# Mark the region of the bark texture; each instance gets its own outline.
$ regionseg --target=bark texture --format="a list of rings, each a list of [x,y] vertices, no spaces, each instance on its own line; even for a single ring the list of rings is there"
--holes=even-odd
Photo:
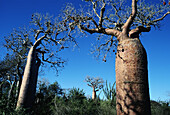
[[[34,101],[36,89],[37,80],[39,67],[40,65],[40,60],[37,60],[36,51],[36,49],[32,46],[29,52],[27,59],[26,67],[25,68],[22,82],[20,91],[17,104],[17,108],[21,107],[26,108],[30,108],[32,105]]]
[[[117,48],[116,63],[116,93],[117,95],[116,100],[117,98],[116,103],[117,115],[149,115],[151,114],[150,107],[150,100],[149,93],[148,78],[147,59],[147,55],[145,50],[143,46],[138,38],[128,38],[121,41],[120,41]]]

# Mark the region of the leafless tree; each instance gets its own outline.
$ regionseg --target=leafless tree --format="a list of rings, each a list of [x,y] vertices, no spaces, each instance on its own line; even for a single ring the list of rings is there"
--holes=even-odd
[[[98,54],[104,53],[104,57],[103,61],[106,61],[106,57],[108,53],[112,51],[116,53],[116,83],[117,103],[116,101],[117,113],[118,115],[133,114],[133,115],[144,114],[151,115],[150,106],[150,102],[148,80],[147,57],[146,51],[140,41],[139,36],[144,32],[150,32],[151,27],[160,28],[160,23],[170,12],[170,8],[169,4],[159,3],[161,4],[147,3],[143,0],[131,0],[131,6],[128,1],[122,0],[85,0],[87,4],[81,7],[77,10],[72,4],[68,4],[63,11],[63,21],[66,27],[70,27],[70,33],[76,31],[84,34],[88,33],[92,34],[97,33],[99,34],[98,41],[100,41],[96,47],[96,50]]]
[[[31,24],[28,28],[24,27],[24,28],[15,29],[10,35],[6,37],[6,44],[5,46],[9,49],[10,49],[19,56],[23,60],[27,60],[22,81],[22,83],[21,87],[17,104],[17,108],[23,107],[26,108],[30,108],[32,105],[34,101],[35,96],[38,73],[40,65],[43,65],[47,63],[49,64],[58,71],[58,68],[63,67],[65,62],[61,57],[59,57],[60,52],[67,48],[71,45],[71,41],[72,42],[76,43],[73,38],[69,37],[68,36],[67,31],[69,31],[64,28],[64,24],[61,22],[59,22],[58,18],[53,17],[48,14],[44,15],[38,14],[40,13],[36,13],[34,14],[33,14],[31,20],[32,18]],[[24,52],[26,53],[21,53]]]
[[[85,78],[85,82],[87,82],[87,85],[91,87],[92,89],[93,87],[92,98],[94,101],[96,98],[96,92],[103,88],[103,84],[104,82],[102,78],[96,77],[92,77],[88,76]]]

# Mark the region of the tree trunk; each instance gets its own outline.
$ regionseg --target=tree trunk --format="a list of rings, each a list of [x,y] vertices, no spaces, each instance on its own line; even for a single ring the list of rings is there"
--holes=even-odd
[[[19,76],[19,80],[17,81],[16,90],[16,96],[15,96],[17,100],[18,98],[21,86],[22,80],[22,75],[17,75]]]
[[[117,49],[116,60],[116,101],[117,115],[149,115],[151,114],[150,107],[150,100],[149,93],[148,78],[147,59],[147,55],[145,50],[143,46],[138,38],[131,39],[130,37],[119,42]]]
[[[92,97],[93,100],[97,99],[96,98],[96,93],[95,88],[93,88]]]
[[[18,100],[17,104],[17,108],[21,107],[26,108],[31,108],[32,105],[34,101],[36,90],[36,86],[37,82],[38,72],[40,64],[40,60],[37,61],[36,50],[33,46],[32,46],[28,54],[26,66],[24,72],[23,78],[20,91]]]
[[[20,59],[17,65],[17,71],[18,79],[16,87],[16,95],[15,96],[17,100],[19,95],[19,94],[22,81],[23,72],[21,73],[20,74],[21,61]],[[24,70],[24,69],[23,68],[23,70]]]
[[[7,105],[11,104],[10,103],[10,99],[14,97],[10,97],[14,95],[13,94],[14,87],[16,83],[16,77],[15,75],[15,80],[13,82],[10,86],[10,88],[8,92],[8,100]]]

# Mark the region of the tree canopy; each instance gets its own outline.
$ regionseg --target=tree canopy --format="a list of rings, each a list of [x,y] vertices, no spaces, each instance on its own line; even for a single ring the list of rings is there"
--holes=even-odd
[[[80,8],[75,7],[70,3],[63,9],[63,13],[62,17],[64,25],[68,27],[72,28],[70,34],[72,31],[79,30],[76,32],[80,32],[84,34],[81,35],[86,35],[86,32],[91,34],[95,33],[99,33],[97,40],[98,42],[95,47],[94,54],[95,52],[98,57],[100,54],[104,54],[104,57],[103,61],[106,61],[106,57],[108,52],[116,52],[117,44],[120,38],[119,36],[123,31],[125,32],[126,31],[127,36],[131,38],[138,37],[143,33],[141,32],[148,32],[150,31],[152,26],[159,29],[161,24],[160,21],[162,21],[169,13],[170,15],[170,5],[167,4],[165,5],[161,3],[151,2],[145,2],[145,0],[139,0],[138,2],[135,0],[132,2],[136,2],[131,6],[130,2],[125,0],[85,0],[86,4],[84,6],[80,6]],[[134,19],[132,21],[131,19],[132,14]],[[128,28],[128,30],[127,30],[123,28]],[[126,26],[130,26],[131,27],[126,27]],[[133,11],[131,10],[134,9]],[[106,36],[109,35],[111,36]]]

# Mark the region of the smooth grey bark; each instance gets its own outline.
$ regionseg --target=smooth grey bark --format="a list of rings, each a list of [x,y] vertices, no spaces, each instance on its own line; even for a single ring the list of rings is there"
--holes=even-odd
[[[19,108],[31,108],[33,104],[35,98],[36,88],[37,81],[38,77],[38,72],[41,62],[42,61],[38,58],[36,49],[44,38],[48,35],[46,33],[45,35],[39,38],[30,49],[27,57],[27,60],[25,68],[23,77],[20,91],[17,103],[16,109]],[[39,33],[38,31],[36,38],[38,37]]]
[[[38,76],[38,72],[41,61],[38,58],[36,52],[36,47],[34,46],[33,45],[30,49],[27,59],[26,68],[25,66],[24,74],[22,82],[20,91],[17,104],[17,108],[23,107],[26,108],[30,108],[32,105],[34,101],[36,89],[37,80]]]

